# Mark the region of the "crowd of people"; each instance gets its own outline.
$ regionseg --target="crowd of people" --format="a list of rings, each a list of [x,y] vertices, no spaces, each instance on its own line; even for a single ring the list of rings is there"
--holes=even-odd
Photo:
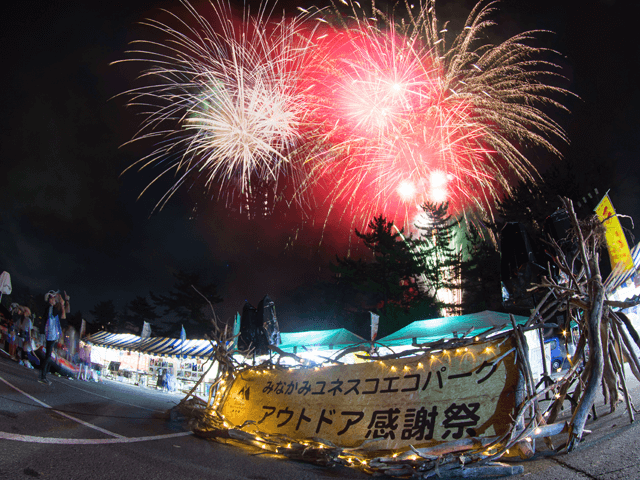
[[[78,341],[83,332],[81,327],[79,335],[73,326],[68,324],[67,317],[70,312],[70,297],[63,291],[50,290],[44,296],[46,308],[39,311],[43,314],[36,316],[29,307],[14,303],[8,308],[0,302],[0,357],[8,358],[30,369],[35,369],[39,371],[38,382],[50,386],[48,375],[52,373],[71,378],[87,381],[101,381],[100,370],[92,368],[91,355],[91,346]],[[156,388],[166,391],[176,391],[176,379],[169,369],[164,369],[158,377]]]
[[[33,364],[39,365],[38,358],[33,356],[33,352],[38,348],[37,343],[38,337],[34,328],[31,311],[28,307],[13,303],[10,308],[10,318],[6,320],[5,324],[6,333],[3,337],[5,345],[4,346],[10,357],[19,362],[33,368]]]
[[[70,342],[65,342],[65,337],[69,340],[70,334],[65,335],[62,326],[67,315],[70,311],[70,297],[64,292],[51,290],[45,294],[44,299],[47,306],[39,329],[35,324],[35,317],[32,313],[30,308],[13,302],[9,309],[4,309],[7,314],[0,315],[0,348],[4,356],[11,359],[28,368],[40,370],[39,381],[44,384],[51,384],[47,378],[48,374],[52,372],[86,380],[90,377],[90,362],[81,348],[73,352],[73,363],[67,362],[71,368],[65,368],[64,360],[71,360]],[[74,331],[73,327],[68,327],[67,332]]]

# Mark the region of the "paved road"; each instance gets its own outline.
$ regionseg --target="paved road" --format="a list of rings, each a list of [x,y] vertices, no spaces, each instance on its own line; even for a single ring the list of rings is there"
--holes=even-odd
[[[328,469],[269,456],[255,455],[255,451],[216,443],[196,438],[185,430],[181,423],[172,423],[167,413],[182,397],[113,382],[88,383],[51,376],[52,386],[37,383],[37,372],[0,358],[0,479],[7,479],[158,479],[166,480],[175,479],[283,480],[292,479],[325,480],[329,478],[366,479],[370,476],[345,468]]]
[[[550,451],[545,451],[543,442],[538,443],[539,453],[534,459],[521,463],[524,467],[524,474],[508,477],[512,480],[640,480],[640,413],[635,414],[635,421],[631,424],[625,403],[620,403],[614,413],[610,413],[610,405],[604,405],[603,398],[600,394],[596,401],[597,420],[589,420],[585,428],[593,432],[585,436],[577,449],[570,453],[550,455]],[[626,376],[631,396],[635,401],[636,409],[640,404],[640,385],[627,366]],[[556,445],[566,439],[566,435],[555,437]],[[564,419],[569,419],[567,410]]]
[[[184,429],[183,424],[170,421],[168,410],[177,404],[182,397],[113,382],[89,383],[52,377],[52,386],[46,386],[37,382],[37,374],[8,360],[0,359],[0,479],[146,479],[173,479],[324,480],[328,478],[367,479],[373,478],[357,471],[341,467],[329,469],[270,456],[257,455],[255,450],[224,445],[196,438]],[[575,452],[550,456],[542,449],[533,460],[522,462],[525,473],[508,478],[515,480],[640,480],[640,417],[631,425],[624,404],[620,404],[616,412],[610,415],[601,398],[597,402],[599,419],[586,425],[594,432],[587,436]],[[628,373],[633,398],[640,404],[640,384]]]

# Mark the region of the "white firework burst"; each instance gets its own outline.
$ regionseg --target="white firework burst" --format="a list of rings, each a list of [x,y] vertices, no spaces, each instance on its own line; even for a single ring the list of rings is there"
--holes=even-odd
[[[212,4],[212,17],[220,20],[215,26],[187,2],[183,4],[189,14],[187,20],[168,12],[177,27],[152,19],[142,22],[161,34],[161,41],[143,40],[133,42],[141,48],[127,52],[132,57],[124,61],[146,62],[151,66],[141,76],[148,84],[126,92],[130,97],[129,104],[143,109],[145,117],[141,128],[131,141],[150,140],[157,142],[153,151],[130,167],[162,166],[163,170],[147,187],[166,174],[175,174],[175,182],[158,203],[161,208],[182,184],[203,176],[207,187],[217,186],[220,193],[240,192],[249,196],[253,181],[266,182],[276,188],[282,173],[288,173],[295,180],[302,170],[294,165],[296,152],[303,147],[300,127],[305,115],[305,107],[297,88],[297,76],[306,54],[307,41],[298,31],[302,24],[302,17],[274,19],[263,3],[254,17],[247,9],[242,20],[236,20],[230,5],[220,1]]]

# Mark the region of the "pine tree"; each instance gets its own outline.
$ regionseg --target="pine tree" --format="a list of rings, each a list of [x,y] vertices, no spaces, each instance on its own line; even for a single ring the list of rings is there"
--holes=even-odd
[[[501,311],[502,307],[501,286],[500,255],[495,246],[481,236],[477,228],[473,225],[469,225],[466,230],[467,243],[461,265],[461,299],[460,314],[474,313],[485,310]]]
[[[414,254],[411,238],[404,238],[404,230],[397,230],[393,223],[381,215],[371,220],[365,233],[356,230],[356,235],[371,252],[371,259],[337,258],[337,264],[332,268],[339,282],[364,293],[368,303],[361,306],[366,310],[378,312],[381,316],[380,324],[382,332],[401,327],[415,319],[411,314],[410,310],[426,300],[416,282],[416,278],[422,273],[423,267],[420,257]],[[430,299],[426,299],[427,304],[432,305]],[[419,310],[424,315],[424,309]]]
[[[120,322],[120,316],[117,312],[113,300],[109,300],[107,301],[102,301],[95,305],[93,310],[89,311],[94,317],[96,323],[99,329],[107,331],[111,333],[117,333]]]
[[[460,278],[461,258],[460,251],[455,246],[454,238],[459,227],[459,222],[448,213],[448,202],[440,204],[427,202],[421,206],[428,221],[424,224],[415,226],[421,233],[419,239],[413,241],[415,251],[420,253],[424,267],[422,275],[422,287],[433,297],[438,299],[439,308],[448,310],[452,313],[459,313],[459,304],[451,299],[447,300],[442,293],[446,290],[453,291],[457,298],[460,288]]]
[[[137,334],[141,334],[144,322],[147,322],[153,325],[156,329],[160,326],[154,323],[161,317],[157,313],[154,306],[145,297],[137,296],[125,306],[125,312],[124,317],[128,325],[130,330]]]
[[[222,298],[217,294],[217,287],[213,284],[202,284],[199,273],[190,273],[179,271],[173,275],[177,281],[172,290],[166,295],[156,295],[150,292],[151,297],[155,305],[164,308],[164,315],[170,314],[179,321],[172,321],[167,330],[167,335],[175,335],[181,331],[181,324],[187,329],[195,330],[195,335],[201,335],[208,332],[210,328],[210,308],[208,302],[213,304],[222,302]]]

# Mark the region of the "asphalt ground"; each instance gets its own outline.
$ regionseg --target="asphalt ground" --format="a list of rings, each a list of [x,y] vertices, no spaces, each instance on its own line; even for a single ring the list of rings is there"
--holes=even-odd
[[[0,359],[0,479],[96,480],[107,479],[181,480],[198,479],[237,480],[324,480],[328,478],[367,479],[368,475],[346,467],[326,468],[267,455],[253,448],[244,448],[196,438],[179,419],[169,413],[184,396],[111,381],[97,383],[76,381],[49,375],[51,386],[38,383],[38,371],[28,369],[8,359]]]
[[[624,399],[618,403],[614,412],[610,413],[610,406],[605,404],[601,392],[595,402],[597,419],[590,418],[584,427],[592,433],[586,434],[576,449],[570,453],[557,453],[549,450],[543,442],[539,440],[536,445],[536,454],[532,459],[517,463],[524,467],[524,473],[507,478],[515,480],[582,480],[586,479],[609,480],[640,480],[640,413],[634,413],[635,421],[631,423]],[[626,378],[630,396],[636,407],[640,407],[640,384],[626,365]],[[567,439],[566,433],[551,437],[555,447],[561,446]],[[559,420],[570,420],[570,410],[567,408]]]
[[[345,478],[352,479],[372,478],[366,474],[342,467],[324,468],[257,453],[255,449],[221,444],[196,438],[188,431],[183,421],[175,421],[169,412],[183,396],[109,381],[98,383],[84,382],[51,376],[51,386],[37,383],[37,370],[29,370],[9,360],[0,359],[0,479],[109,479],[113,478],[176,479],[198,478],[268,480]],[[596,402],[597,419],[590,419],[585,427],[591,431],[571,454],[551,452],[539,439],[535,457],[525,461],[507,460],[524,467],[524,473],[507,477],[511,479],[542,480],[598,479],[603,480],[640,480],[640,416],[631,424],[625,402],[620,403],[612,414],[600,395]],[[640,406],[640,384],[627,368],[627,376],[631,396]],[[552,437],[556,447],[566,441],[566,434]],[[568,421],[570,412],[567,407],[562,418]]]

